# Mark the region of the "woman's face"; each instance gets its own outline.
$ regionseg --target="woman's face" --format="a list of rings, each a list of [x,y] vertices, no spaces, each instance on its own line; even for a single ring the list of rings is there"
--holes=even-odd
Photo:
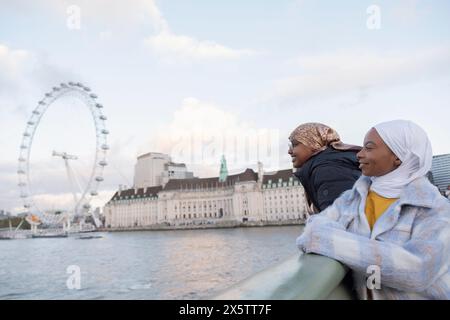
[[[365,176],[372,176],[377,177],[382,176],[396,169],[402,163],[395,154],[394,154],[384,142],[376,130],[373,127],[365,136],[363,148],[357,155],[358,160],[360,164],[359,168],[360,168]]]
[[[314,152],[315,151],[308,147],[297,141],[291,140],[291,143],[288,152],[291,155],[292,159],[293,167],[295,168],[299,168],[303,166],[306,161],[310,158]]]

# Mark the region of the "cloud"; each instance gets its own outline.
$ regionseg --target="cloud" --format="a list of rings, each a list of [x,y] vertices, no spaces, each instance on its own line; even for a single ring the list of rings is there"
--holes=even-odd
[[[247,49],[241,50],[232,49],[214,42],[208,41],[202,41],[186,36],[173,34],[169,31],[164,31],[149,37],[144,40],[145,45],[151,49],[159,56],[163,58],[167,61],[173,61],[175,58],[182,61],[193,60],[201,61],[199,60],[227,59],[237,59],[246,56],[250,56],[256,53],[255,52]]]
[[[25,99],[25,96],[30,97],[35,93],[40,95],[53,86],[68,79],[80,79],[74,73],[48,62],[46,58],[40,55],[30,51],[21,49],[14,49],[4,44],[0,43],[0,97],[3,106],[14,106],[11,108],[4,109],[0,111],[17,111],[17,107],[22,111],[23,105],[31,102]],[[27,91],[27,95],[19,94]]]
[[[158,128],[156,134],[152,136],[148,142],[139,149],[141,154],[151,151],[169,154],[174,162],[184,162],[197,176],[217,176],[219,168],[221,156],[226,155],[228,169],[238,171],[250,166],[256,168],[257,161],[262,161],[267,168],[279,168],[279,131],[271,128],[262,128],[239,119],[238,115],[224,110],[229,108],[222,107],[190,97],[183,100],[181,107],[175,111],[171,122]]]
[[[232,60],[256,54],[254,50],[244,49],[234,49],[211,40],[199,40],[193,37],[176,33],[171,30],[169,24],[153,0],[138,0],[131,2],[116,0],[79,1],[66,0],[51,0],[46,2],[41,1],[34,5],[44,6],[56,14],[67,19],[71,18],[68,8],[76,5],[79,9],[80,26],[82,30],[91,30],[93,25],[101,29],[98,33],[101,40],[109,40],[117,33],[123,33],[123,28],[134,28],[149,25],[153,28],[154,34],[148,36],[143,39],[144,46],[149,49],[165,62],[180,62],[214,60]],[[18,2],[7,5],[18,10],[24,11],[24,4],[19,0]]]
[[[450,47],[442,47],[433,49],[414,52],[394,52],[383,54],[365,51],[344,51],[300,57],[288,62],[290,67],[297,70],[297,74],[280,79],[275,82],[275,90],[269,95],[269,99],[276,98],[286,99],[299,98],[305,99],[324,98],[354,91],[358,91],[360,95],[366,95],[360,90],[366,91],[370,89],[414,82],[429,77],[447,73],[450,65]]]
[[[144,39],[144,44],[159,56],[166,61],[170,61],[181,60],[181,61],[196,60],[233,59],[235,59],[256,54],[255,51],[247,49],[233,49],[217,43],[213,41],[201,41],[189,36],[176,34],[171,31],[169,25],[154,2],[155,1],[147,1],[146,9],[150,16],[153,23],[154,29],[156,34],[148,37]]]
[[[0,44],[0,95],[16,90],[20,87],[20,83],[26,81],[26,77],[25,74],[29,69],[33,63],[33,58],[29,51],[23,50],[16,50],[12,49],[5,45]]]

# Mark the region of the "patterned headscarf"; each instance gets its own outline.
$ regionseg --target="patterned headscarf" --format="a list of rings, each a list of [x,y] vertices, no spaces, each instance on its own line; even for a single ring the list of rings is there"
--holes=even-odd
[[[357,151],[361,150],[361,147],[355,145],[351,145],[341,142],[340,138],[337,132],[333,129],[323,124],[319,123],[305,123],[297,127],[291,134],[289,138],[292,141],[296,141],[301,143],[309,147],[315,151],[314,154],[317,154],[324,150],[328,147],[331,147],[337,150],[343,150],[341,151],[352,150]]]

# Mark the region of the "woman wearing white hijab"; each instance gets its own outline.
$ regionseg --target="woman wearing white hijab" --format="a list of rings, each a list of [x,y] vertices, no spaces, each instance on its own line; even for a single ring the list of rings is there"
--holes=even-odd
[[[396,120],[375,125],[366,135],[363,149],[357,154],[363,174],[351,190],[345,192],[329,207],[321,213],[310,218],[303,233],[297,240],[297,245],[302,251],[320,254],[339,260],[353,270],[354,284],[360,299],[450,299],[450,204],[428,180],[425,176],[431,167],[432,153],[430,141],[422,128],[410,121]],[[373,269],[379,270],[380,285],[368,286],[367,279]]]

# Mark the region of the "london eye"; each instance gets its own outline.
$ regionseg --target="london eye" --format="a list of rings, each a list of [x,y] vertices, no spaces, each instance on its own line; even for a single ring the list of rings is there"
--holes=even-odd
[[[37,104],[26,124],[21,143],[18,161],[18,184],[20,191],[20,197],[23,203],[24,210],[28,217],[27,221],[33,221],[35,226],[37,221],[41,221],[45,223],[55,223],[55,221],[48,221],[58,219],[60,223],[63,218],[64,227],[70,229],[70,223],[76,219],[82,219],[92,213],[91,202],[98,194],[99,187],[104,179],[103,174],[104,170],[107,165],[106,157],[109,146],[107,142],[107,137],[109,133],[106,127],[106,122],[107,118],[103,112],[103,105],[99,103],[97,95],[88,87],[79,82],[68,82],[52,88]],[[61,217],[50,219],[39,207],[34,198],[30,172],[31,168],[30,163],[30,156],[36,131],[41,121],[50,107],[64,97],[69,97],[78,99],[84,106],[90,110],[95,128],[95,143],[94,160],[90,167],[91,168],[86,182],[82,187],[77,179],[71,164],[72,161],[77,161],[78,157],[63,150],[54,150],[52,156],[61,158],[64,162],[67,178],[70,184],[73,200],[73,204],[68,212]]]

